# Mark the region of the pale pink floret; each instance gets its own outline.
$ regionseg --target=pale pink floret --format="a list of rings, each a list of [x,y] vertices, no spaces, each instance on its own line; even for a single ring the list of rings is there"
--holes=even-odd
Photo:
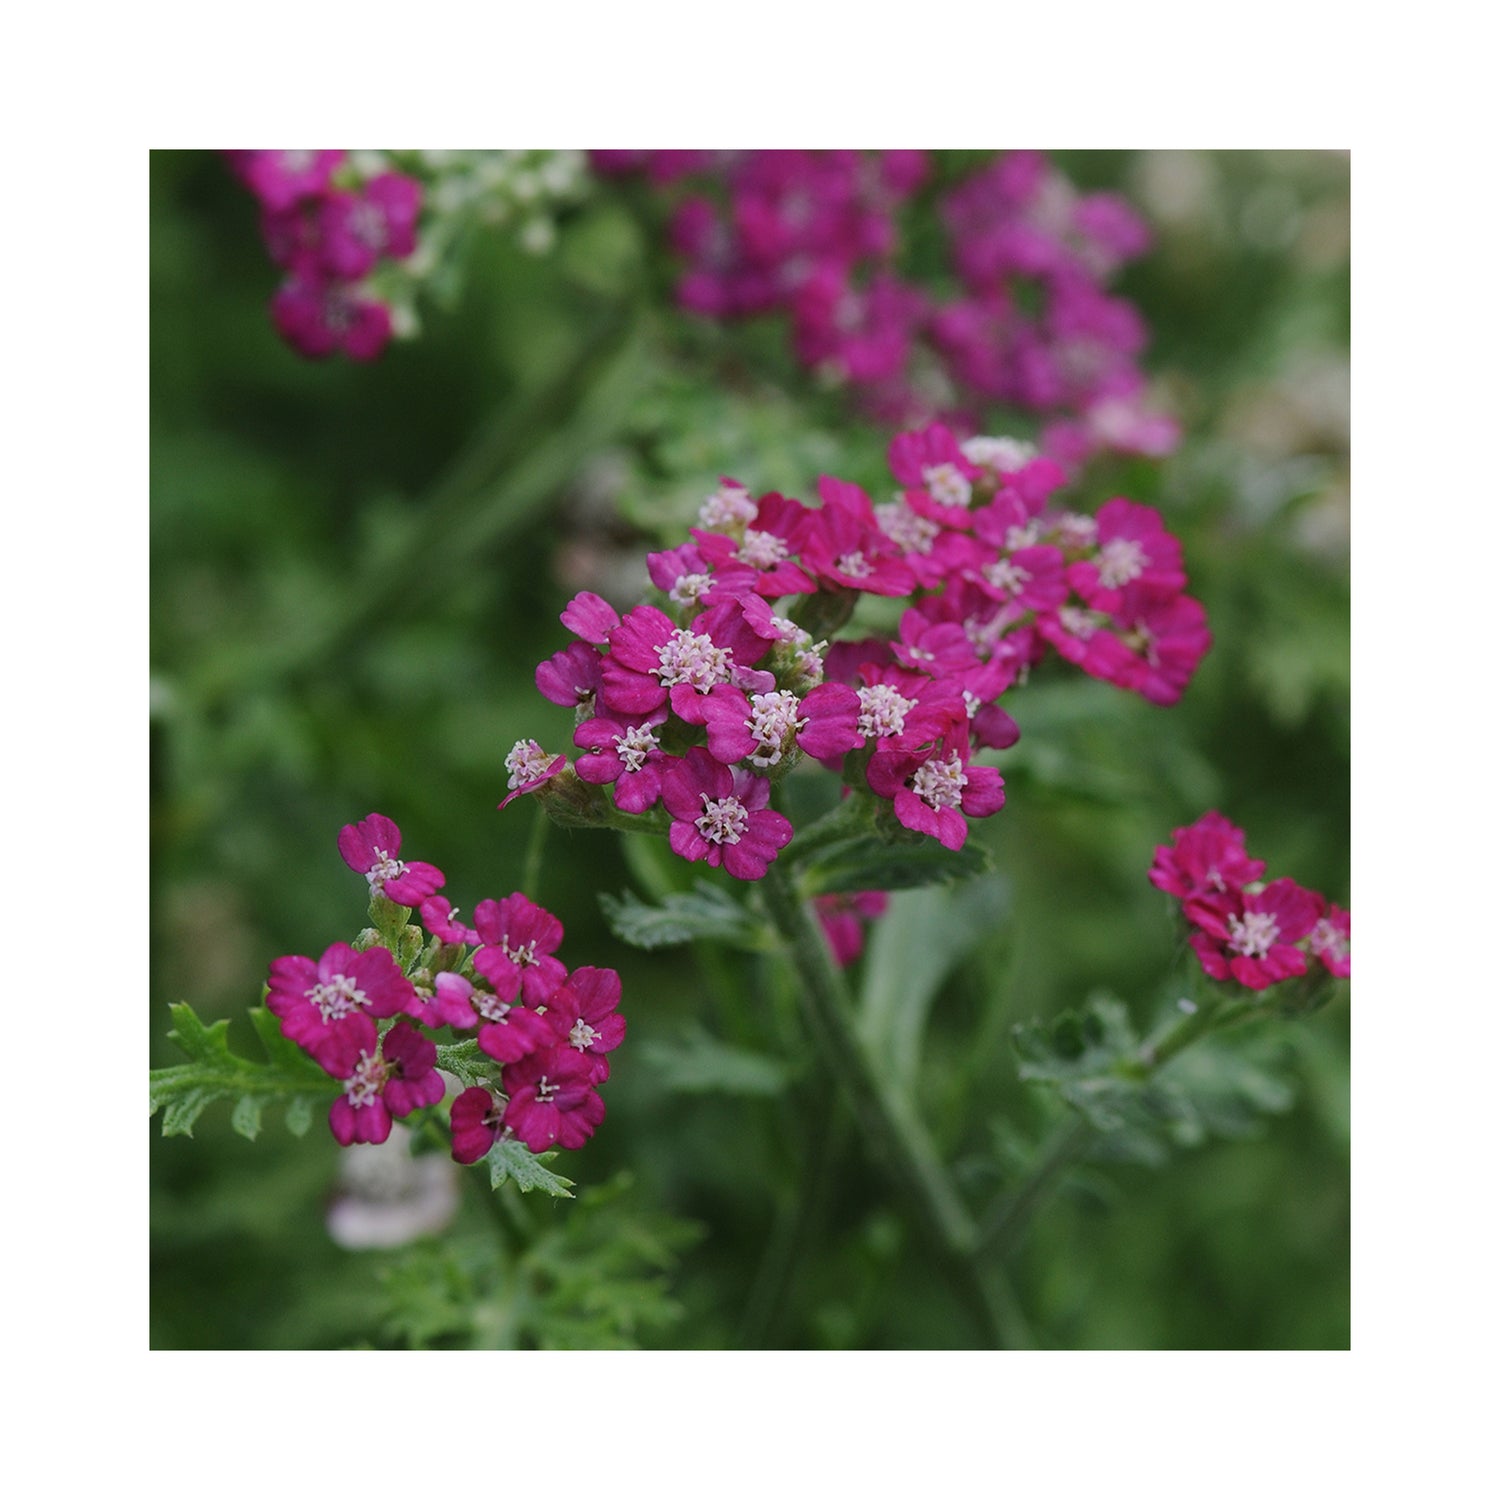
[[[399,859],[402,835],[396,824],[389,818],[373,813],[356,824],[346,825],[340,831],[338,845],[341,856],[350,868],[366,876],[372,896],[382,895],[398,904],[410,907],[417,906],[445,884],[443,872],[433,865],[416,861],[404,862]]]

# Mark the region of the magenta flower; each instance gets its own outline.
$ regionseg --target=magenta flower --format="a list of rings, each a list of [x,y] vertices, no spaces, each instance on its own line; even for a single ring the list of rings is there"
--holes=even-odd
[[[1310,951],[1320,960],[1331,975],[1340,978],[1350,978],[1350,912],[1331,903],[1325,915],[1319,918],[1309,935],[1308,943]]]
[[[266,1007],[281,1020],[283,1033],[327,1068],[325,1054],[347,1034],[362,1035],[364,1024],[372,1018],[386,1018],[405,1012],[416,998],[414,989],[387,949],[377,946],[358,952],[340,941],[331,945],[317,962],[305,956],[283,956],[272,961]]]
[[[463,1165],[473,1164],[486,1156],[503,1130],[504,1103],[498,1099],[486,1088],[475,1086],[464,1090],[455,1099],[450,1112],[453,1159]]]
[[[589,704],[597,694],[601,679],[603,659],[598,651],[582,641],[576,641],[537,666],[535,673],[536,686],[543,697],[562,706],[573,708]]]
[[[668,717],[664,706],[651,715],[597,716],[580,724],[575,731],[573,743],[586,752],[577,757],[574,768],[580,779],[594,785],[614,784],[616,804],[622,811],[638,815],[655,805],[660,796],[661,768],[667,758],[661,750],[656,731]]]
[[[531,792],[565,770],[568,764],[566,755],[560,754],[555,757],[544,751],[535,739],[518,740],[504,759],[508,774],[508,794],[498,805],[501,811],[518,797]]]
[[[318,1059],[331,1076],[345,1080],[344,1094],[330,1107],[330,1126],[335,1137],[343,1147],[358,1143],[380,1144],[389,1137],[393,1117],[401,1118],[420,1108],[440,1102],[445,1092],[444,1080],[436,1070],[436,1046],[405,1021],[396,1024],[379,1040],[373,1022],[363,1015]]]
[[[829,894],[816,897],[813,903],[836,963],[841,967],[847,967],[859,957],[864,945],[864,921],[873,921],[883,914],[889,903],[888,893],[877,891],[848,894]]]
[[[475,912],[475,925],[483,944],[473,956],[474,969],[494,984],[499,992],[513,998],[516,991],[511,988],[518,978],[528,1005],[543,1005],[566,976],[566,969],[554,955],[565,934],[561,921],[518,891],[500,901],[491,899],[480,902]]]
[[[345,155],[342,150],[243,150],[226,152],[236,173],[269,211],[280,212],[306,198],[321,196],[328,188],[332,174]]]
[[[377,358],[393,335],[390,308],[362,295],[343,284],[305,275],[293,275],[281,285],[271,301],[271,317],[282,337],[299,352],[311,358],[323,358],[341,349],[355,360],[366,361]]]
[[[445,884],[443,872],[433,865],[421,862],[402,862],[398,857],[401,844],[401,834],[397,824],[382,815],[372,813],[357,824],[344,825],[337,840],[340,854],[351,869],[366,876],[372,896],[380,894],[402,906],[417,907]]]
[[[441,971],[433,978],[430,993],[418,991],[415,1001],[408,1006],[408,1011],[424,1024],[436,1028],[449,1027],[459,1030],[469,1030],[479,1023],[479,1015],[476,1010],[476,998],[484,995],[467,978],[450,971]]]
[[[615,1049],[624,1038],[626,1019],[618,1014],[621,986],[619,973],[611,969],[582,966],[553,994],[548,1003],[547,1020],[567,1045],[602,1062],[602,1055]]]
[[[323,262],[334,275],[350,282],[364,277],[381,258],[402,259],[416,249],[416,226],[421,204],[422,186],[414,179],[398,173],[386,172],[369,179],[360,192],[331,191],[322,201]]]
[[[711,867],[722,866],[739,880],[761,880],[777,852],[793,838],[793,825],[784,816],[768,808],[770,785],[764,778],[733,772],[702,747],[694,747],[663,776],[662,800],[673,818],[668,839],[675,853],[691,861],[705,860]]]
[[[1131,584],[1163,594],[1175,594],[1186,586],[1179,541],[1165,529],[1159,512],[1117,496],[1101,507],[1095,519],[1097,555],[1070,565],[1067,578],[1089,606],[1111,614],[1121,606],[1121,591]]]
[[[786,689],[748,695],[733,686],[719,685],[684,716],[706,726],[709,750],[716,759],[729,766],[745,758],[761,770],[779,764],[794,744],[817,760],[828,761],[860,746],[864,740],[857,724],[861,705],[855,692],[841,683],[824,683],[801,698]]]
[[[965,816],[985,817],[1001,809],[1005,800],[1003,779],[997,769],[972,763],[968,758],[968,736],[949,734],[935,746],[908,734],[880,743],[867,768],[868,783],[877,794],[892,799],[897,820],[909,829],[933,836],[949,850],[960,850],[967,839],[968,825]]]
[[[1191,825],[1173,830],[1173,844],[1158,847],[1148,877],[1154,886],[1182,900],[1206,894],[1235,891],[1262,878],[1266,862],[1249,858],[1245,848],[1245,833],[1217,811],[1208,811]]]
[[[860,487],[825,474],[818,485],[822,508],[809,514],[803,537],[802,554],[806,569],[821,583],[889,597],[901,597],[912,593],[917,581],[902,549],[881,527],[869,498]]]
[[[673,691],[706,693],[717,684],[731,681],[737,668],[753,667],[766,653],[776,633],[765,601],[755,598],[760,611],[752,611],[749,600],[728,600],[716,605],[693,621],[691,628],[678,628],[664,612],[646,604],[631,611],[611,634],[609,655],[604,664],[600,700],[614,714],[649,715],[661,707]]]
[[[1205,971],[1214,979],[1232,979],[1257,992],[1306,971],[1307,957],[1297,944],[1310,935],[1323,911],[1323,898],[1282,877],[1257,891],[1229,891],[1223,894],[1188,898],[1183,909],[1196,929],[1189,940]]]
[[[480,941],[477,931],[458,921],[458,907],[453,906],[443,897],[431,897],[421,903],[420,912],[421,921],[429,933],[444,943],[459,946],[476,946]]]
[[[598,1076],[594,1059],[565,1043],[534,1052],[503,1069],[502,1080],[509,1099],[502,1122],[536,1154],[557,1145],[571,1150],[582,1146],[605,1116],[605,1106],[594,1086]]]

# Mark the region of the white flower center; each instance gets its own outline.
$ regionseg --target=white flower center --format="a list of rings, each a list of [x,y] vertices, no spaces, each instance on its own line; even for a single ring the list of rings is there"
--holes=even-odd
[[[699,513],[700,522],[707,529],[719,529],[754,519],[757,511],[756,503],[742,486],[724,485],[703,501]]]
[[[574,1025],[569,1034],[569,1043],[580,1051],[587,1050],[601,1033],[581,1018]]]
[[[969,481],[953,463],[943,463],[926,467],[921,470],[924,488],[940,503],[952,506],[966,507],[970,504],[972,489]]]
[[[771,533],[748,528],[737,550],[737,558],[753,568],[765,570],[773,568],[789,556],[789,549],[783,540]]]
[[[1037,454],[1033,444],[1006,437],[977,436],[966,440],[960,446],[964,457],[974,464],[989,468],[1000,473],[1013,473],[1024,467]]]
[[[560,1091],[561,1085],[550,1083],[547,1076],[542,1075],[535,1086],[535,1098],[537,1103],[546,1104],[551,1102],[552,1096]]]
[[[669,598],[679,606],[688,606],[696,603],[712,582],[711,575],[704,573],[684,573],[673,585],[669,592]]]
[[[1084,548],[1094,545],[1097,539],[1097,523],[1092,517],[1071,513],[1064,513],[1057,518],[1056,524],[1060,542],[1067,547]]]
[[[363,200],[354,205],[350,212],[349,229],[353,236],[367,247],[377,252],[383,251],[387,243],[387,230],[385,217],[375,205]]]
[[[1350,946],[1349,940],[1326,918],[1322,918],[1315,924],[1309,939],[1312,950],[1321,955],[1325,954],[1337,961],[1341,961],[1349,956]]]
[[[666,687],[685,683],[705,694],[715,685],[729,680],[729,651],[714,645],[708,637],[683,629],[678,629],[656,650],[662,666],[652,671]]]
[[[695,826],[705,839],[716,844],[737,844],[749,825],[749,813],[737,797],[731,795],[714,801],[703,792],[704,812],[696,821]]]
[[[371,867],[366,873],[370,888],[373,893],[381,892],[386,882],[399,877],[407,871],[407,865],[377,847],[373,851],[374,861]]]
[[[1034,520],[1022,525],[1013,525],[1007,529],[1004,540],[1004,544],[1007,550],[1014,551],[1036,545],[1040,535],[1038,524]]]
[[[1264,958],[1279,936],[1279,930],[1274,914],[1261,912],[1249,912],[1242,918],[1230,914],[1228,921],[1231,937],[1229,945],[1232,951],[1250,958]]]
[[[917,769],[912,781],[912,790],[933,809],[960,807],[963,789],[969,783],[957,752],[953,752],[943,761],[929,760]]]
[[[870,576],[874,571],[873,565],[866,559],[862,551],[856,550],[835,559],[835,569],[847,577],[861,579]]]
[[[1147,560],[1145,552],[1140,543],[1129,538],[1115,538],[1101,546],[1098,562],[1100,583],[1105,587],[1112,589],[1121,588],[1141,575],[1145,568]]]
[[[510,774],[507,785],[509,790],[513,790],[526,783],[542,777],[550,766],[552,759],[535,740],[519,740],[505,758],[505,767]]]
[[[507,958],[519,967],[528,967],[537,963],[536,952],[536,939],[513,947],[506,938],[502,938],[500,948]]]
[[[902,496],[893,501],[874,507],[878,528],[907,553],[928,554],[933,544],[941,529],[937,523],[916,513]]]
[[[1031,578],[1031,573],[1008,558],[1002,558],[982,569],[983,576],[992,586],[1009,595],[1016,595]]]
[[[1090,611],[1073,606],[1065,606],[1058,611],[1058,619],[1066,631],[1080,639],[1089,639],[1097,628],[1097,622]]]
[[[751,716],[744,723],[757,742],[758,750],[749,757],[752,764],[762,768],[780,763],[787,741],[810,721],[798,716],[799,700],[793,692],[783,690],[770,693],[751,695]]]
[[[916,700],[904,697],[894,686],[879,683],[858,690],[861,709],[857,724],[860,733],[867,737],[884,738],[903,733],[906,714],[916,707]]]
[[[482,1018],[494,1024],[504,1024],[507,1014],[512,1007],[509,1002],[501,1000],[499,996],[487,990],[475,988],[471,997],[471,1003]]]
[[[651,729],[645,725],[627,729],[626,734],[613,737],[619,757],[627,772],[636,772],[640,770],[650,752],[659,748],[659,742]]]
[[[344,1091],[352,1107],[359,1108],[372,1104],[381,1094],[389,1072],[389,1066],[379,1054],[373,1057],[362,1051],[351,1076],[344,1084]]]
[[[340,974],[325,982],[318,983],[305,992],[305,997],[315,1005],[325,1021],[340,1020],[368,1004],[368,998],[352,977]]]

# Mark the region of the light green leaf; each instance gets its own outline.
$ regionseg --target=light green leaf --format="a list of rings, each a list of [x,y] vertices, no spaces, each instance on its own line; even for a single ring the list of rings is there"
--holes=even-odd
[[[261,1006],[251,1010],[250,1018],[270,1061],[261,1064],[236,1055],[230,1048],[228,1019],[205,1026],[187,1003],[170,1006],[174,1026],[169,1036],[191,1061],[150,1072],[150,1114],[161,1108],[163,1135],[189,1135],[205,1108],[222,1099],[235,1101],[230,1122],[237,1132],[253,1140],[259,1131],[264,1103],[278,1101],[288,1106],[288,1124],[295,1135],[304,1132],[313,1101],[337,1094],[343,1087],[281,1033],[279,1020]],[[296,1122],[290,1108],[300,1103]]]
[[[731,895],[705,882],[699,882],[691,892],[670,893],[657,905],[647,904],[628,892],[619,897],[601,894],[600,903],[612,931],[623,941],[645,950],[702,940],[707,940],[750,951],[765,950],[774,945],[768,927]]]
[[[522,1193],[538,1189],[552,1196],[571,1198],[572,1181],[551,1172],[544,1164],[557,1156],[556,1151],[534,1156],[523,1143],[515,1139],[496,1140],[486,1158],[490,1168],[492,1188],[498,1189],[507,1180],[514,1181]]]

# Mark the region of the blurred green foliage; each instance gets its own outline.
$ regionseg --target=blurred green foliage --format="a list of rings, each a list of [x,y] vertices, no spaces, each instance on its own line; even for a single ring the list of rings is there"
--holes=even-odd
[[[337,858],[337,828],[376,809],[400,822],[410,854],[440,863],[462,908],[521,886],[538,812],[524,801],[498,814],[505,752],[520,736],[566,746],[571,719],[534,693],[533,666],[565,643],[557,612],[583,586],[627,601],[644,591],[644,546],[679,529],[721,474],[806,497],[825,470],[881,489],[887,437],[799,375],[775,328],[713,328],[672,311],[665,265],[638,195],[603,190],[565,216],[553,254],[538,259],[499,234],[471,247],[457,300],[374,366],[304,363],[276,340],[264,306],[274,285],[250,201],[213,154],[156,153],[152,173],[152,1065],[174,1064],[168,1002],[189,1002],[205,1022],[245,1015],[275,955],[317,952],[363,925],[362,883]],[[1159,506],[1178,535],[1217,642],[1180,707],[1164,711],[1058,668],[1008,699],[1024,738],[1004,759],[1009,804],[972,834],[996,865],[975,887],[907,893],[892,915],[949,933],[951,963],[922,965],[890,935],[866,982],[866,1025],[902,1048],[904,1076],[965,1188],[979,1198],[1013,1185],[1058,1120],[1056,1100],[1018,1077],[1008,1031],[1111,991],[1143,1029],[1190,981],[1166,902],[1144,879],[1154,845],[1211,806],[1238,822],[1270,867],[1343,900],[1349,895],[1348,411],[1348,160],[1324,153],[1063,153],[1080,184],[1124,190],[1154,223],[1159,243],[1123,280],[1155,334],[1150,363],[1186,424],[1186,443],[1168,462],[1099,464],[1078,499],[1091,507],[1116,492]],[[760,1337],[786,1346],[967,1347],[977,1338],[888,1193],[798,1072],[795,1006],[769,956],[700,944],[639,953],[615,941],[598,895],[692,890],[689,868],[657,868],[606,833],[548,831],[534,896],[567,923],[566,960],[619,968],[631,1030],[605,1094],[610,1116],[588,1149],[555,1163],[581,1184],[579,1201],[525,1200],[533,1246],[503,1337],[525,1344],[721,1347],[737,1342],[768,1239],[785,1223],[795,1178],[821,1150],[838,1158],[789,1288],[764,1315]],[[1011,1268],[1017,1312],[1040,1347],[1345,1347],[1349,1341],[1348,1011],[1342,1002],[1263,1038],[1241,1062],[1245,1089],[1265,1066],[1291,1085],[1289,1108],[1240,1120],[1242,1139],[1179,1139],[1165,1168],[1148,1151],[1071,1167],[1016,1248]],[[324,1229],[340,1152],[322,1129],[242,1140],[222,1107],[204,1113],[191,1140],[152,1135],[153,1346],[268,1347],[497,1341],[495,1270],[473,1259],[494,1207],[472,1191],[447,1239],[406,1250],[343,1250]],[[916,234],[914,268],[937,252]]]

